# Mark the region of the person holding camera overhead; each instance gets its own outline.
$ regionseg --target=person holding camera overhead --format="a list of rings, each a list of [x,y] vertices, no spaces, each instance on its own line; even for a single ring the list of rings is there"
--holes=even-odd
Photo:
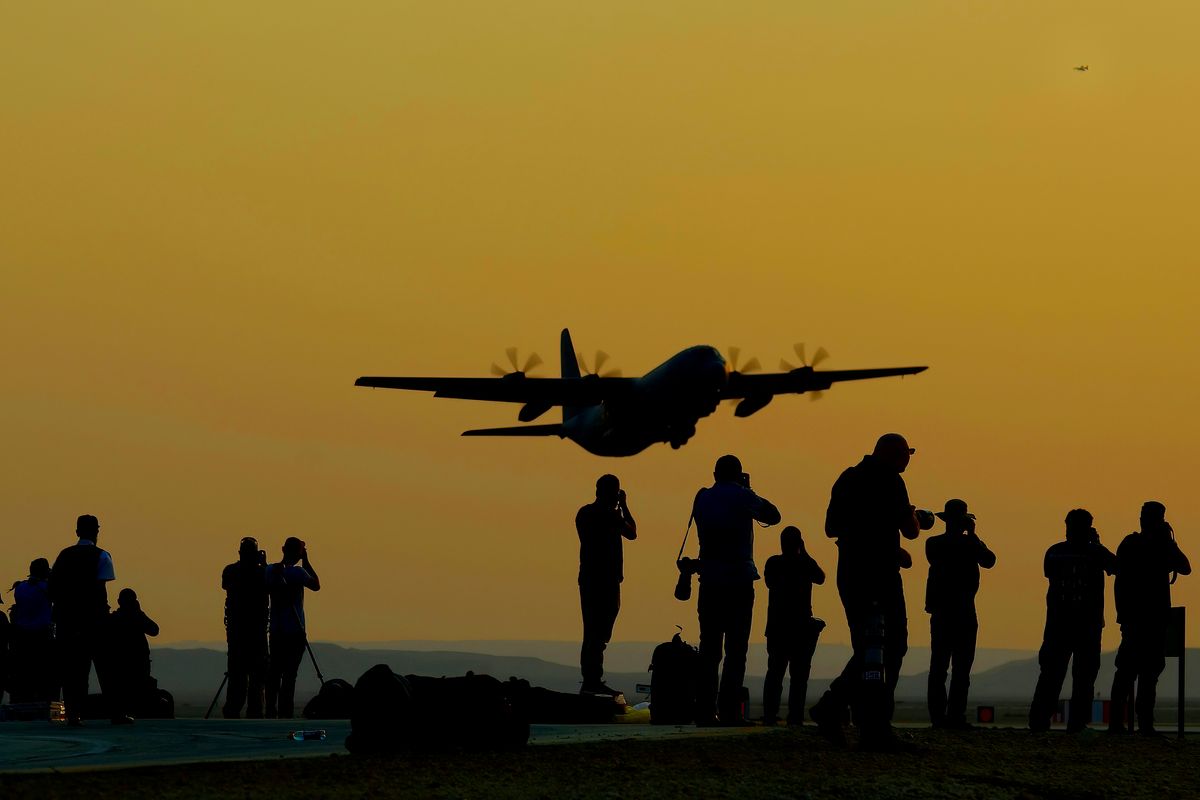
[[[854,705],[854,720],[861,733],[860,746],[868,750],[887,750],[899,747],[891,728],[895,690],[907,645],[907,615],[900,569],[911,567],[911,556],[900,545],[900,537],[911,540],[933,526],[934,514],[911,506],[903,475],[915,451],[901,434],[891,433],[879,437],[872,453],[842,473],[833,486],[825,524],[826,536],[836,539],[838,550],[837,587],[845,610],[853,652],[848,664],[809,713],[823,734],[839,743],[842,738],[842,723],[848,706]]]
[[[237,719],[244,704],[248,718],[262,718],[264,713],[264,694],[268,657],[267,635],[269,600],[265,575],[266,555],[253,537],[245,537],[240,541],[238,561],[226,566],[222,573],[221,584],[226,593],[224,622],[227,634],[227,663],[228,687],[223,712],[224,719]]]
[[[308,558],[306,543],[296,537],[288,537],[283,544],[281,562],[267,566],[265,572],[267,589],[270,595],[269,632],[270,654],[266,688],[266,713],[268,717],[289,718],[294,717],[294,697],[297,674],[307,643],[303,602],[305,588],[315,591],[321,590],[319,579]]]
[[[1173,529],[1165,518],[1165,505],[1149,500],[1141,506],[1140,531],[1127,535],[1117,549],[1117,572],[1114,587],[1118,623],[1121,629],[1121,641],[1116,657],[1116,670],[1112,684],[1109,732],[1124,733],[1128,699],[1137,683],[1136,712],[1139,734],[1155,736],[1154,713],[1157,681],[1165,666],[1167,627],[1171,605],[1170,587],[1177,575],[1191,574],[1190,562],[1175,542]]]
[[[621,693],[603,683],[603,658],[620,609],[620,586],[623,580],[623,539],[634,540],[637,536],[637,525],[627,506],[626,495],[615,475],[605,474],[596,481],[596,500],[580,508],[575,521],[580,547],[580,566],[578,575],[583,631],[580,659],[582,678],[581,692],[616,696]]]
[[[1099,670],[1103,619],[1105,574],[1112,575],[1117,572],[1117,557],[1102,544],[1093,523],[1093,516],[1084,509],[1073,509],[1065,516],[1066,540],[1050,547],[1044,557],[1044,574],[1048,580],[1047,613],[1043,642],[1039,654],[1040,672],[1029,714],[1029,728],[1035,732],[1048,731],[1065,677],[1068,662],[1073,660],[1072,669],[1073,683],[1067,725],[1068,732],[1082,732],[1090,721],[1095,680]]]
[[[781,514],[773,504],[755,494],[738,458],[732,455],[724,455],[717,460],[714,470],[714,485],[700,489],[694,500],[692,514],[696,525],[699,544],[699,590],[698,607],[701,671],[697,690],[696,725],[749,725],[740,706],[754,602],[754,583],[760,576],[753,559],[754,521],[773,526],[781,520]]]

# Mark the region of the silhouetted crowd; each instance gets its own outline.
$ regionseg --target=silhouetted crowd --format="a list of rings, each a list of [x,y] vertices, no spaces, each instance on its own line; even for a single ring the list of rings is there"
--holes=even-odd
[[[903,475],[915,451],[899,433],[881,436],[871,453],[842,473],[832,488],[824,533],[838,545],[836,584],[850,630],[852,657],[809,713],[819,730],[835,741],[844,741],[844,725],[852,720],[864,750],[891,750],[902,746],[893,733],[894,694],[908,644],[908,621],[902,574],[913,562],[902,541],[914,540],[941,520],[946,530],[925,540],[925,553],[929,566],[924,609],[929,614],[931,650],[927,694],[929,716],[934,728],[970,729],[966,711],[979,625],[975,604],[982,569],[992,569],[997,557],[976,532],[976,518],[962,499],[949,499],[936,514],[911,504]],[[1192,569],[1176,543],[1163,504],[1150,500],[1141,507],[1140,530],[1125,537],[1115,555],[1101,544],[1090,513],[1078,508],[1066,514],[1066,537],[1046,552],[1047,616],[1029,725],[1033,731],[1047,730],[1056,711],[1068,664],[1073,662],[1073,687],[1066,715],[1068,731],[1080,730],[1091,721],[1094,683],[1099,669],[1106,575],[1114,575],[1117,613],[1122,635],[1112,690],[1109,732],[1130,732],[1134,711],[1139,732],[1154,736],[1155,687],[1165,664],[1171,583]],[[754,525],[770,526],[783,520],[777,507],[754,492],[738,458],[726,454],[715,463],[713,485],[698,490],[686,531],[696,524],[699,559],[683,557],[688,533],[680,550],[677,599],[691,599],[690,576],[698,574],[699,674],[696,678],[694,719],[697,725],[749,726],[744,679],[758,573],[753,557]],[[764,570],[768,597],[766,635],[768,663],[763,692],[763,725],[779,724],[784,672],[790,672],[786,723],[802,725],[811,663],[824,622],[812,615],[812,586],[825,584],[825,572],[806,550],[800,529],[787,525],[780,535],[781,552],[767,559]],[[581,654],[584,692],[619,695],[603,682],[603,655],[619,611],[623,541],[636,539],[636,526],[617,477],[607,474],[597,481],[596,500],[580,509],[575,522],[580,542],[579,581],[584,633]]]
[[[163,693],[152,676],[148,638],[159,635],[159,626],[143,611],[133,588],[120,590],[115,611],[108,603],[108,585],[117,578],[111,554],[97,545],[100,529],[96,516],[82,514],[76,522],[77,542],[60,553],[52,565],[43,557],[31,562],[27,579],[12,584],[12,602],[8,617],[0,613],[0,696],[6,691],[13,704],[47,704],[62,699],[67,724],[79,727],[85,718],[108,717],[113,724],[132,724],[137,716],[171,716],[174,704],[163,709]],[[238,717],[244,704],[250,717],[293,717],[296,674],[307,645],[303,591],[321,589],[304,542],[292,536],[284,542],[282,561],[268,565],[254,538],[242,539],[238,561],[224,568],[221,585],[226,592],[225,620],[228,642],[228,693],[224,709],[225,717]],[[94,667],[99,683],[99,696],[89,696],[89,677]]]
[[[89,675],[94,666],[101,685],[101,715],[106,712],[114,724],[130,724],[141,707],[153,701],[157,688],[150,674],[150,654],[147,636],[158,636],[159,626],[142,610],[134,589],[126,588],[119,593],[116,610],[110,610],[106,586],[116,578],[112,556],[97,545],[100,527],[96,516],[82,514],[76,522],[77,543],[61,551],[52,567],[45,557],[32,561],[27,579],[13,584],[11,608],[0,640],[0,689],[7,689],[12,703],[48,703],[63,698],[68,725],[80,726],[88,708]]]

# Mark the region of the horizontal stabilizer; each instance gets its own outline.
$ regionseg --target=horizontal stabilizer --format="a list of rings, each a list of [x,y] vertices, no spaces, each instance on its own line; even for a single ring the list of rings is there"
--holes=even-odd
[[[461,436],[515,436],[520,437],[557,436],[563,439],[565,435],[562,424],[549,424],[545,425],[530,425],[499,428],[479,429],[464,431]]]

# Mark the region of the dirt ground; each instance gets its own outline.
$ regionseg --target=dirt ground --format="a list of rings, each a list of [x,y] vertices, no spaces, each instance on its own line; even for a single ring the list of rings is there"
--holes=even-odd
[[[1019,730],[982,730],[960,733],[919,730],[900,732],[912,751],[901,754],[871,754],[836,748],[808,729],[755,732],[735,736],[530,747],[516,754],[427,754],[383,758],[341,755],[311,759],[240,763],[219,763],[92,772],[0,776],[5,797],[240,798],[361,798],[372,797],[491,798],[877,798],[1071,798],[1197,797],[1200,775],[1200,738],[1147,740],[1137,737],[1111,738],[1098,731],[1072,737],[1060,732],[1037,734]]]

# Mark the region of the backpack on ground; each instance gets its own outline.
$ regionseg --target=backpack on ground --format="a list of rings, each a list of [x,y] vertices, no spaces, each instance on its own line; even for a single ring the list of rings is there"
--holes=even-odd
[[[366,671],[354,685],[351,697],[351,733],[344,744],[352,753],[392,752],[408,748],[414,735],[419,735],[415,729],[410,685],[404,677],[396,674],[386,664],[378,664]]]
[[[308,719],[350,719],[353,712],[353,702],[354,686],[342,679],[331,679],[322,684],[318,693],[306,705],[303,711],[303,716]]]
[[[695,705],[699,674],[700,656],[696,648],[682,640],[681,634],[677,632],[669,642],[664,642],[655,648],[650,666],[651,673],[650,716],[652,724],[689,724],[695,722]]]

